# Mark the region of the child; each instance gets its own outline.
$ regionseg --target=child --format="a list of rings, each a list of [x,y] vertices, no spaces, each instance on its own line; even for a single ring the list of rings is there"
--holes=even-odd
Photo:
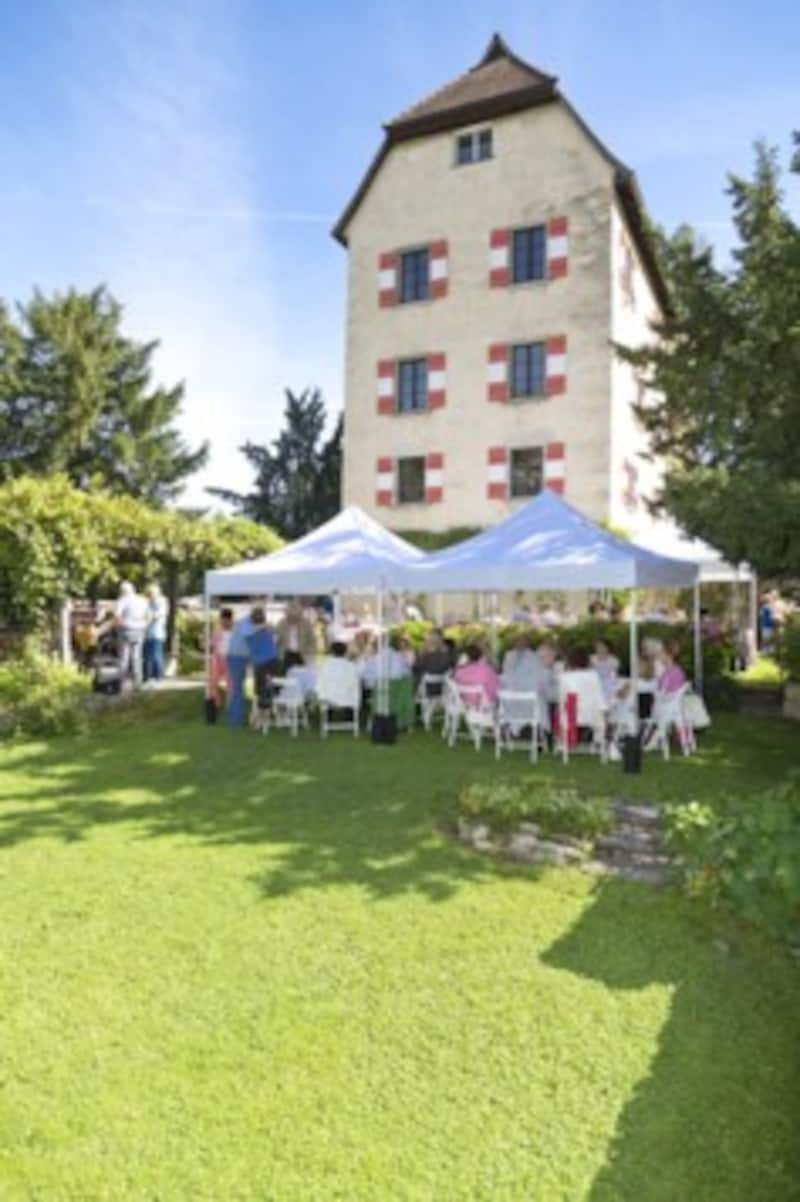
[[[219,623],[212,633],[210,651],[210,664],[208,688],[208,696],[219,708],[221,704],[220,685],[224,688],[226,699],[229,695],[231,686],[227,662],[228,645],[233,622],[233,611],[229,608],[223,608],[220,612]]]

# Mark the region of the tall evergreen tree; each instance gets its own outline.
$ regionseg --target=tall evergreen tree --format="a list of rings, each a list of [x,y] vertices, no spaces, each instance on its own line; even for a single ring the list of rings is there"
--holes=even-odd
[[[6,306],[0,307],[0,481],[26,474],[47,475],[62,471],[80,488],[97,487],[113,493],[124,493],[156,503],[175,497],[186,478],[205,463],[209,451],[206,445],[189,450],[174,425],[184,398],[183,384],[168,389],[153,384],[151,362],[158,343],[136,343],[121,334],[122,307],[103,286],[85,294],[74,290],[48,298],[37,291],[28,305],[20,305],[16,322]]]
[[[651,435],[654,453],[664,458],[666,473],[658,502],[690,533],[713,543],[732,561],[748,560],[765,577],[800,577],[800,230],[784,205],[776,152],[758,145],[753,179],[730,176],[728,188],[738,240],[730,270],[722,270],[688,227],[660,240],[660,253],[672,300],[672,312],[656,325],[661,340],[649,346],[616,349],[650,388],[637,414]]]
[[[306,390],[297,395],[287,388],[283,429],[271,445],[258,445],[249,441],[240,449],[256,473],[253,490],[244,494],[221,488],[210,488],[209,492],[233,505],[238,512],[255,521],[267,524],[288,540],[296,539],[336,514],[340,504],[341,455],[343,418],[339,417],[330,435],[325,439],[326,405],[319,390]]]

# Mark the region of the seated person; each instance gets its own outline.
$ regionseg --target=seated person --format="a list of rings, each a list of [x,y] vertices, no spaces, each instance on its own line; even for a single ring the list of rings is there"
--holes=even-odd
[[[660,662],[661,671],[657,678],[656,691],[656,698],[680,691],[687,682],[686,675],[678,662],[679,648],[676,644],[670,644],[661,651]]]
[[[589,663],[589,655],[583,647],[575,647],[568,654],[566,668],[559,678],[560,699],[564,708],[568,727],[567,734],[570,744],[574,743],[582,731],[592,731],[596,739],[604,737],[608,705],[599,674]]]
[[[443,676],[449,672],[451,667],[451,653],[445,643],[440,630],[435,629],[430,632],[422,650],[416,659],[414,666],[414,676],[417,683],[421,680],[424,675]],[[441,686],[438,686],[438,692],[441,692]]]
[[[486,699],[492,704],[496,701],[499,688],[499,677],[494,668],[485,656],[483,648],[475,642],[465,647],[466,662],[455,670],[453,678],[457,685],[474,687],[478,686],[482,687]]]
[[[393,635],[383,648],[379,648],[367,659],[363,662],[361,676],[363,682],[368,688],[373,688],[381,676],[389,681],[402,679],[410,676],[411,671],[406,658],[399,647],[399,640]]]
[[[594,640],[594,650],[589,660],[590,665],[597,671],[607,698],[611,699],[616,693],[620,664],[618,657],[614,655],[608,642],[604,639],[599,638]]]
[[[412,644],[408,637],[404,635],[397,635],[396,648],[404,658],[409,669],[413,674],[416,657]]]
[[[644,729],[649,733],[644,745],[646,750],[650,750],[657,745],[657,730],[660,722],[670,710],[670,701],[688,684],[686,675],[678,662],[679,649],[677,644],[668,644],[661,652],[659,662],[660,671],[657,679],[651,715],[651,726]],[[692,722],[687,717],[686,728],[681,724],[677,727],[682,746]]]
[[[550,706],[557,698],[555,674],[553,668],[556,653],[550,644],[543,645],[542,654],[533,651],[528,636],[524,633],[517,636],[503,660],[501,688],[517,692],[536,693],[539,701],[538,712],[539,723],[546,732],[551,728]]]
[[[360,683],[358,670],[356,664],[347,658],[347,645],[341,641],[336,641],[331,646],[329,655],[324,658],[318,670],[315,691],[319,702],[331,707],[333,719],[345,721],[353,716],[353,711],[360,706]]]
[[[317,643],[314,627],[305,616],[302,606],[297,600],[288,605],[285,615],[277,627],[276,633],[281,661],[284,674],[292,667],[313,663],[316,656]]]
[[[353,637],[348,646],[348,658],[360,666],[373,654],[372,637],[370,632],[365,629],[359,629]]]
[[[554,639],[547,638],[540,645],[536,652],[536,656],[539,663],[538,671],[540,684],[540,689],[550,702],[556,702],[558,697],[557,679],[560,668],[558,660],[558,648]]]
[[[538,673],[540,662],[536,654],[532,649],[529,637],[524,632],[516,635],[510,648],[506,653],[502,662],[502,673],[504,687],[520,691],[532,691],[534,687],[534,682]]]

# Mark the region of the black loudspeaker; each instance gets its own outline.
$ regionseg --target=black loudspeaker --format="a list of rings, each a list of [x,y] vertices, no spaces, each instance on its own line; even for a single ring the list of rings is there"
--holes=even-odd
[[[397,718],[393,715],[387,715],[375,714],[372,719],[371,728],[371,739],[373,743],[380,744],[395,744],[397,740]]]
[[[622,761],[623,771],[628,774],[637,774],[641,773],[642,767],[642,748],[640,739],[638,735],[628,735],[623,738],[622,755]]]
[[[215,724],[217,720],[218,710],[216,701],[211,698],[206,698],[204,710],[205,714],[205,720],[207,724],[211,725]]]

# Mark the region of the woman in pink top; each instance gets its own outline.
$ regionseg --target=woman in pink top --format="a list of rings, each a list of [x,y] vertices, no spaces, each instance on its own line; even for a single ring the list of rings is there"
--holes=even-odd
[[[686,683],[687,679],[683,670],[677,662],[677,648],[670,646],[663,650],[661,657],[662,670],[657,682],[657,692],[661,694],[669,694],[678,692]]]
[[[485,657],[482,648],[476,644],[470,644],[464,649],[468,662],[455,670],[454,675],[454,681],[458,686],[482,687],[486,698],[492,703],[496,702],[499,686],[499,678],[497,672]]]

